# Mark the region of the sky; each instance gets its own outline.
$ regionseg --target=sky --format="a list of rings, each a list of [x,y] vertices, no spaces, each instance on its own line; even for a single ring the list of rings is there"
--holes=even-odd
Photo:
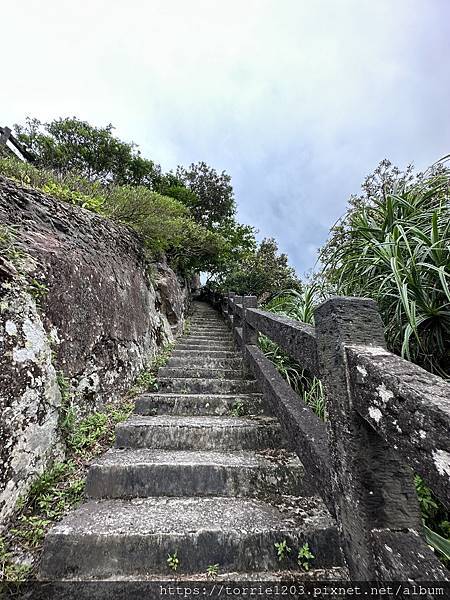
[[[202,160],[232,177],[240,221],[257,227],[259,239],[274,236],[301,276],[315,266],[318,248],[323,244],[333,223],[344,213],[349,195],[357,193],[363,180],[384,157],[403,168],[411,161],[421,170],[450,152],[450,0],[151,0],[91,0],[87,3],[61,0],[17,0],[1,3],[2,43],[0,98],[0,125],[11,125],[31,115],[44,121],[74,115],[97,125],[114,124],[118,137],[139,144],[143,155],[160,163],[164,170]]]

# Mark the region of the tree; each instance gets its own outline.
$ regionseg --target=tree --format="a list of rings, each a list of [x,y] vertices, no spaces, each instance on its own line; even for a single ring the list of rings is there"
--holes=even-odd
[[[26,125],[15,125],[15,132],[18,139],[36,158],[36,165],[53,170],[62,175],[74,172],[91,181],[98,181],[104,184],[143,185],[152,189],[156,186],[161,178],[161,169],[159,165],[150,160],[142,158],[136,144],[123,142],[112,134],[114,127],[110,124],[105,127],[95,127],[84,121],[73,117],[56,119],[48,123],[42,123],[37,119],[26,118]]]
[[[229,272],[220,284],[221,289],[234,291],[240,295],[255,295],[260,299],[264,300],[273,294],[288,289],[300,289],[301,285],[293,268],[288,265],[288,259],[286,253],[278,254],[278,246],[274,238],[265,238],[260,244],[255,251],[248,254],[240,264],[235,264],[233,269]]]
[[[197,222],[211,229],[217,229],[227,219],[233,217],[235,210],[235,204],[233,194],[233,189],[231,183],[231,178],[224,170],[220,174],[214,169],[210,167],[204,162],[200,162],[196,164],[192,163],[188,169],[178,165],[176,172],[176,177],[178,181],[190,190],[193,194],[186,201],[193,217]]]

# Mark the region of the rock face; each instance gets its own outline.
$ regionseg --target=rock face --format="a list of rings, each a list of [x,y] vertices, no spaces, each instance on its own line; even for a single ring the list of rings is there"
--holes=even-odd
[[[188,299],[188,288],[165,263],[150,270],[140,238],[131,230],[81,208],[59,201],[33,190],[22,187],[0,176],[0,225],[14,229],[17,245],[26,253],[16,270],[5,260],[0,261],[1,318],[0,323],[0,366],[2,374],[0,385],[0,525],[10,513],[19,495],[25,491],[33,476],[42,470],[50,457],[60,451],[58,421],[61,415],[61,388],[70,385],[71,400],[81,415],[122,394],[159,346],[181,332]]]

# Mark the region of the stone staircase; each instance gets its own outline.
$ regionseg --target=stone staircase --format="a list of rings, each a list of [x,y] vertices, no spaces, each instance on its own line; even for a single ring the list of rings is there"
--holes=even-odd
[[[303,466],[297,456],[286,448],[279,423],[268,413],[255,382],[246,376],[240,354],[236,352],[228,329],[215,311],[206,304],[196,303],[189,334],[178,341],[169,363],[158,372],[158,392],[137,397],[135,414],[116,428],[116,446],[91,464],[87,482],[87,494],[90,499],[50,530],[46,538],[40,572],[40,579],[76,579],[148,580],[174,578],[202,579],[209,565],[219,564],[221,579],[241,580],[248,578],[266,580],[276,577],[276,572],[287,569],[300,578],[339,578],[344,572],[336,528],[322,501],[303,486]],[[297,572],[296,553],[306,541],[315,556],[308,574]],[[279,562],[274,544],[285,540],[293,550],[287,559]],[[176,574],[169,569],[167,556],[176,552],[180,562]]]

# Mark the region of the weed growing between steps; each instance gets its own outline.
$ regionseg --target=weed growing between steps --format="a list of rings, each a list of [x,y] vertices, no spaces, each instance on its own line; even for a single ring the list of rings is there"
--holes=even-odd
[[[234,403],[230,412],[230,415],[236,417],[241,417],[247,415],[249,412],[249,410],[245,403],[241,400],[236,400]]]
[[[216,579],[219,574],[219,569],[220,565],[218,563],[214,564],[208,565],[206,573],[206,577],[211,580]]]
[[[183,335],[190,335],[191,327],[191,317],[189,317],[185,319],[183,327]]]
[[[157,378],[157,373],[160,368],[166,365],[171,355],[174,346],[173,342],[165,345],[160,349],[151,362],[148,367],[141,372],[134,383],[129,392],[129,396],[133,397],[139,394],[147,392],[154,392],[158,391]]]
[[[173,552],[175,553],[168,554],[167,563],[170,569],[175,572],[178,568],[180,564],[180,560],[177,555],[177,551]]]
[[[296,560],[297,560],[297,564],[302,570],[307,571],[310,569],[310,561],[314,560],[315,556],[311,551],[308,542],[305,542],[298,550]],[[286,561],[292,553],[292,548],[288,546],[286,539],[281,541],[276,543],[275,542],[274,546],[276,550],[279,562]]]
[[[35,577],[45,535],[50,527],[84,499],[85,482],[90,461],[113,445],[116,425],[129,417],[135,407],[132,398],[138,394],[149,390],[155,381],[157,369],[166,364],[174,345],[170,344],[160,350],[145,370],[141,372],[125,397],[79,419],[71,403],[70,385],[68,380],[62,373],[58,373],[58,383],[62,397],[62,407],[60,419],[61,435],[64,439],[67,450],[64,462],[56,462],[43,472],[33,483],[26,497],[19,500],[15,517],[10,523],[6,533],[0,539],[0,581],[22,581]]]

